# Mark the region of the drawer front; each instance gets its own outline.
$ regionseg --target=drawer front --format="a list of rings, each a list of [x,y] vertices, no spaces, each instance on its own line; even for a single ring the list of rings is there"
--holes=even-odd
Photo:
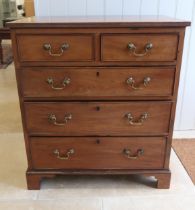
[[[19,60],[22,62],[29,61],[33,62],[33,61],[37,62],[52,61],[59,61],[64,62],[69,61],[90,61],[94,60],[94,39],[93,35],[77,35],[79,34],[71,35],[64,34],[62,35],[17,35],[18,50]]]
[[[159,34],[140,34],[132,35],[124,34],[112,35],[106,34],[102,36],[101,48],[102,56],[102,61],[159,61],[175,61],[177,57],[178,39],[178,35],[174,34],[167,35]]]
[[[169,127],[169,121],[172,103],[170,102],[93,102],[84,102],[52,103],[36,103],[30,102],[25,104],[25,111],[27,127],[28,130],[31,135],[42,135],[65,136],[85,136],[96,135],[100,136],[115,135],[117,136],[146,135],[167,134]]]
[[[159,169],[163,168],[164,162],[166,139],[162,137],[146,137],[126,138],[122,137],[118,138],[85,138],[87,137],[82,138],[78,137],[79,138],[46,138],[36,137],[31,139],[31,153],[32,157],[33,167],[37,169]]]
[[[172,68],[110,68],[106,69],[102,68],[81,68],[77,69],[73,68],[53,68],[47,69],[41,68],[27,69],[21,69],[22,78],[21,78],[23,93],[23,97],[37,97],[41,98],[52,97],[63,97],[63,99],[71,99],[75,100],[82,97],[98,98],[127,98],[133,96],[171,96],[173,93],[174,78],[175,70]]]

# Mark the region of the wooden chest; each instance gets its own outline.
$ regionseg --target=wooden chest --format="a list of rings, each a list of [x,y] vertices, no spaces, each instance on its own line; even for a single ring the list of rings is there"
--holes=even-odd
[[[130,17],[96,18],[85,18],[29,18],[10,23],[12,38],[17,79],[28,162],[27,177],[28,189],[40,189],[40,182],[42,178],[71,174],[77,175],[84,174],[137,174],[157,177],[157,188],[169,188],[170,178],[169,162],[179,79],[185,29],[191,23],[171,19]]]

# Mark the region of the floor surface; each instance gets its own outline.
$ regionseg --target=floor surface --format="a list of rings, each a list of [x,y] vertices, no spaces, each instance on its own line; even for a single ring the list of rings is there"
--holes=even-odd
[[[173,141],[173,146],[174,150],[185,168],[192,180],[195,186],[195,139],[177,139]]]
[[[190,178],[174,152],[172,151],[170,167],[172,172],[171,186],[169,190],[160,190],[155,188],[150,184],[153,178],[147,178],[132,176],[108,176],[104,177],[92,176],[75,176],[60,177],[49,180],[43,180],[40,191],[30,191],[26,190],[25,172],[27,166],[23,138],[20,114],[13,64],[8,69],[0,71],[0,158],[0,210],[51,210],[57,209],[78,210],[167,210],[195,210],[195,188]]]

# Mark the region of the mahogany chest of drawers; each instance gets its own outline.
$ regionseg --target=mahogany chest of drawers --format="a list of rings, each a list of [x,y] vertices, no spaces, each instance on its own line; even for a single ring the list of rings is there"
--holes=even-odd
[[[10,23],[14,54],[16,73],[21,109],[26,149],[28,161],[27,180],[28,189],[40,189],[40,182],[42,178],[71,174],[77,175],[86,174],[137,174],[157,177],[157,188],[168,188],[170,183],[169,161],[178,88],[185,29],[191,23],[171,19],[151,18],[121,17],[106,18],[100,17],[92,18],[29,18]]]

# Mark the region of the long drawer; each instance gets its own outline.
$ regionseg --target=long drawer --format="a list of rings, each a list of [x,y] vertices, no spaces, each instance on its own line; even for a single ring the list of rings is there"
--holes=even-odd
[[[125,61],[125,62],[132,61],[174,61],[177,59],[178,39],[178,34],[150,34],[145,34],[105,34],[101,36],[101,50],[102,54],[101,59],[103,61],[116,61],[120,62]]]
[[[172,104],[171,102],[78,102],[56,103],[58,102],[36,103],[30,102],[25,104],[24,103],[27,129],[31,135],[40,135],[63,136],[89,136],[93,135],[102,136],[120,136],[143,135],[154,135],[167,134],[169,130],[169,122]]]
[[[173,92],[175,69],[170,67],[168,68],[158,67],[154,68],[150,67],[135,68],[131,67],[127,68],[92,68],[25,68],[21,70],[21,79],[23,95],[24,97],[39,98],[50,98],[48,97],[56,98],[71,99],[75,100],[79,98],[95,98],[99,99],[103,98],[105,99],[112,98],[116,99],[121,98],[129,98],[132,96],[171,96]]]
[[[162,137],[152,137],[116,138],[85,138],[87,137],[67,138],[62,137],[60,138],[52,138],[36,137],[30,139],[31,149],[32,162],[35,169],[162,169],[164,164],[165,147],[166,143],[166,139]]]
[[[54,61],[55,62],[70,62],[92,61],[95,59],[94,44],[94,34],[63,34],[57,35],[59,34],[48,35],[50,34],[44,35],[30,35],[26,34],[24,35],[17,35],[18,51],[19,60],[22,62],[45,62],[49,61],[50,62]]]

